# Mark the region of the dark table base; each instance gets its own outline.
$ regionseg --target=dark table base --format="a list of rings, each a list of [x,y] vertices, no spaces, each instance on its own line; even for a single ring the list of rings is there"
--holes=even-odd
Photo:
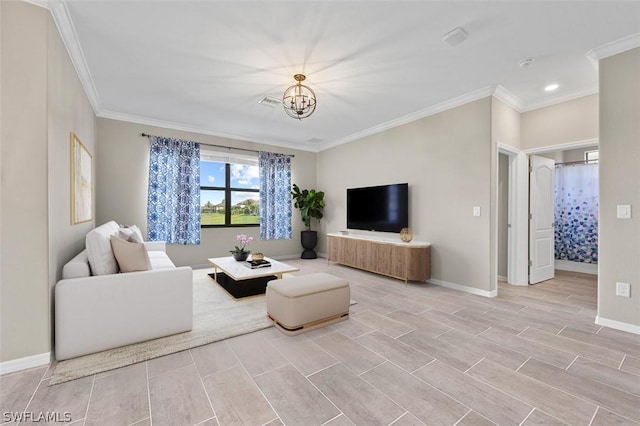
[[[266,292],[267,283],[278,278],[274,275],[268,276],[236,281],[223,272],[217,272],[217,283],[235,298],[240,298],[263,294]],[[214,274],[210,272],[209,276],[214,280]]]

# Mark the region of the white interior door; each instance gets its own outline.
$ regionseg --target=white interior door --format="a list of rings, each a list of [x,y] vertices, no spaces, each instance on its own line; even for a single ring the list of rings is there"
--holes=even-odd
[[[533,284],[554,278],[554,192],[555,164],[554,160],[532,155],[530,159],[530,185],[529,192],[530,196],[529,209],[530,213],[529,232],[529,254],[530,258],[529,283]]]

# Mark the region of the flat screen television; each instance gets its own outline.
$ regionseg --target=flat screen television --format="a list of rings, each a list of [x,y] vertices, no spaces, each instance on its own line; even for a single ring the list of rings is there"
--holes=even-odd
[[[388,232],[400,232],[402,228],[408,228],[408,183],[386,185],[347,189],[347,228],[352,229]]]

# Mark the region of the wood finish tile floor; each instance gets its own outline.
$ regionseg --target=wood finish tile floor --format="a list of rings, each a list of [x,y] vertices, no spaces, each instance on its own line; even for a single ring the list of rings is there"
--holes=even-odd
[[[59,385],[49,387],[47,366],[0,376],[0,424],[10,419],[6,413],[66,413],[71,425],[387,425],[603,425],[640,423],[640,336],[601,327],[595,324],[597,284],[594,276],[558,271],[555,279],[534,286],[516,287],[500,283],[498,297],[491,299],[428,284],[409,284],[318,260],[312,261],[292,260],[287,262],[301,268],[300,274],[324,271],[349,279],[355,304],[349,320],[294,337],[287,337],[272,328]]]

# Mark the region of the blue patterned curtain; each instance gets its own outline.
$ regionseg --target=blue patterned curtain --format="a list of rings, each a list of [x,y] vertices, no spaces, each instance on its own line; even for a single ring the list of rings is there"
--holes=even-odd
[[[291,158],[287,155],[265,152],[259,152],[260,185],[260,237],[265,240],[278,239],[292,239],[291,216]]]
[[[556,259],[587,263],[598,263],[598,164],[585,164],[584,165],[556,166],[555,195],[555,255]]]
[[[195,142],[152,136],[150,140],[150,152],[148,206],[147,216],[148,224],[148,238],[152,241],[164,241],[168,243],[200,245],[200,145]]]

